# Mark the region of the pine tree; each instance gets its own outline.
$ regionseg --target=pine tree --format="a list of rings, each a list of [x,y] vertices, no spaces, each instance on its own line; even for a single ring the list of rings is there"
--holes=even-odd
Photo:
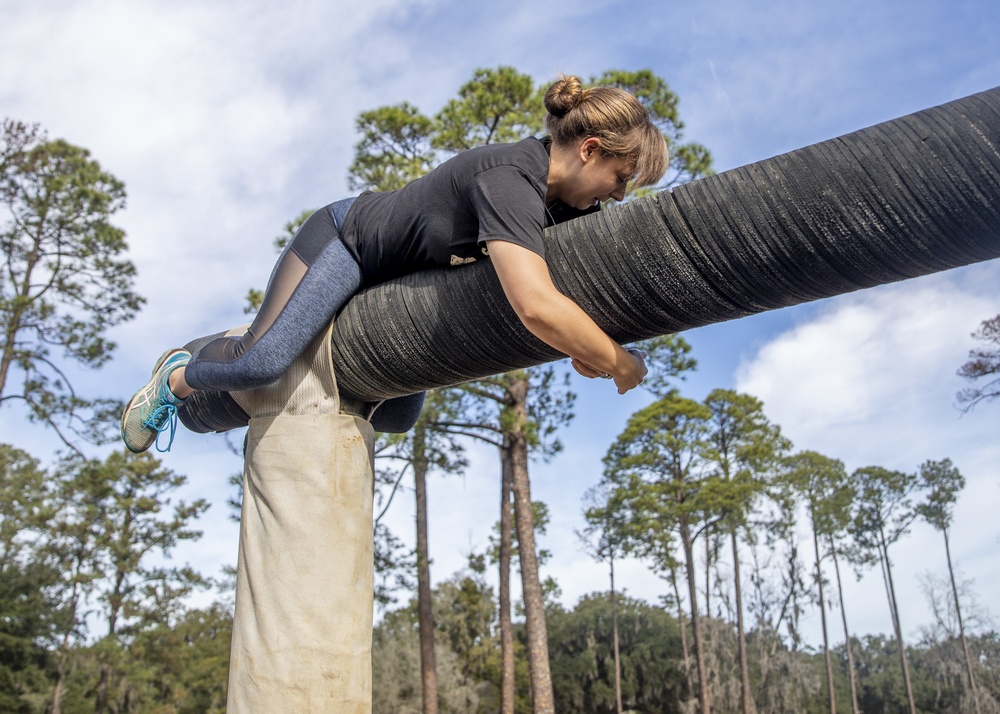
[[[96,442],[104,436],[109,413],[118,407],[112,400],[87,398],[76,391],[60,361],[64,359],[94,369],[108,362],[116,345],[105,337],[108,329],[135,316],[143,300],[131,290],[136,268],[122,257],[127,248],[123,231],[110,223],[111,216],[125,205],[124,185],[101,167],[88,151],[62,140],[49,141],[40,128],[5,118],[0,133],[0,202],[6,213],[0,224],[0,248],[5,266],[0,283],[0,408],[18,400],[27,408],[28,419],[46,424],[69,446],[75,449],[71,433]]]

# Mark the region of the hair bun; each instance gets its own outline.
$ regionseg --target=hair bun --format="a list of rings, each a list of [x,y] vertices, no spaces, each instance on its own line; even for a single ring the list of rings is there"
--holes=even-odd
[[[547,90],[544,97],[544,105],[549,113],[557,117],[563,117],[581,103],[584,95],[584,88],[578,76],[561,76]]]

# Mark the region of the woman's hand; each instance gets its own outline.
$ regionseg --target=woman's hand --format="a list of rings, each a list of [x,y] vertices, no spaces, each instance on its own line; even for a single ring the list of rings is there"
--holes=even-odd
[[[645,363],[648,353],[642,350],[632,348],[627,351],[634,359],[626,363],[629,367],[617,377],[611,373],[603,372],[575,358],[571,358],[571,364],[578,373],[587,378],[597,378],[614,379],[620,393],[623,394],[643,382],[644,377],[648,371]],[[641,365],[636,365],[637,360]]]
[[[571,366],[581,375],[588,378],[610,378],[610,374],[598,370],[575,358],[571,358]]]
[[[643,351],[635,349],[629,349],[623,353],[628,356],[628,360],[622,360],[624,367],[611,375],[618,389],[619,394],[623,394],[641,384],[648,371],[644,360],[648,355]]]

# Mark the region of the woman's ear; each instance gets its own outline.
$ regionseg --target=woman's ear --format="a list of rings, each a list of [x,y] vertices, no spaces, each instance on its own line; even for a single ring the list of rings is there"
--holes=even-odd
[[[581,142],[579,151],[581,160],[585,163],[592,159],[600,156],[601,141],[600,138],[594,137],[589,137]]]

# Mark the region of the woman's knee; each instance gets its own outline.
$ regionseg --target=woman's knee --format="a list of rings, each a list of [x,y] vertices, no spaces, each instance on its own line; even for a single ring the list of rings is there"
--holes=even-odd
[[[370,421],[374,430],[383,433],[404,433],[410,430],[415,424],[422,410],[426,392],[422,392],[414,394],[387,400],[380,405],[371,416]]]

